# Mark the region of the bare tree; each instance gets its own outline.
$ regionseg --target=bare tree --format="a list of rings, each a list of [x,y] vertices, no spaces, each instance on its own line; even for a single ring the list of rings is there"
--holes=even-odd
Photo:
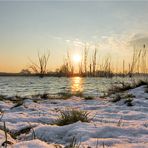
[[[79,66],[79,75],[82,75],[83,73],[83,60],[81,59]]]
[[[92,74],[92,66],[90,62],[89,68],[90,70],[89,69],[90,73],[90,77]]]
[[[147,65],[146,58],[147,60],[147,52],[146,45],[144,43],[142,52],[141,57],[141,69],[142,73],[146,73]]]
[[[44,77],[44,76],[47,72],[47,66],[50,54],[51,53],[40,55],[38,51],[38,63],[37,64],[31,60],[30,59],[31,63],[31,66],[30,67],[33,71],[34,73],[38,74],[41,78]]]
[[[85,76],[87,73],[87,62],[88,50],[87,46],[85,44],[84,51],[84,70]]]
[[[134,71],[137,70],[139,71],[139,65],[141,57],[140,59],[142,51],[142,49],[138,50],[134,45],[133,52],[132,63],[130,67],[129,76],[131,77]],[[138,66],[137,68],[136,70],[136,66]]]
[[[93,76],[95,76],[96,70],[96,63],[97,57],[96,59],[97,54],[97,50],[96,47],[94,52],[93,59],[93,63],[92,64],[93,68],[92,66],[93,70]]]
[[[70,55],[68,51],[67,52],[67,61],[68,71],[69,75],[73,75],[74,73],[74,67],[71,61]]]
[[[125,60],[123,60],[123,68],[122,66],[123,71],[122,72],[124,77],[125,71]]]

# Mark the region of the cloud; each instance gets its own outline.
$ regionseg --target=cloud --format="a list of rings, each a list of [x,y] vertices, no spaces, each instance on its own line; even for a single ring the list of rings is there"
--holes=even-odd
[[[72,48],[76,48],[74,47],[79,48],[84,48],[85,44],[84,42],[79,39],[75,39],[69,40],[71,39],[67,39],[65,40],[66,44],[67,44]]]
[[[84,47],[85,43],[84,43],[78,39],[75,39],[73,42],[74,46]]]
[[[131,37],[130,45],[133,45],[141,46],[145,45],[143,44],[148,45],[148,34],[144,34],[141,33],[133,35],[132,39]]]
[[[66,43],[70,43],[71,41],[67,39],[66,41],[65,39]]]
[[[62,37],[56,36],[51,37],[56,40],[62,40]]]
[[[133,49],[133,45],[135,42],[138,46],[142,46],[144,44],[148,45],[148,34],[141,33],[137,33],[129,32],[127,33],[125,32],[121,34],[117,34],[113,33],[108,35],[97,36],[99,35],[91,36],[94,37],[90,40],[85,42],[77,38],[78,39],[74,39],[68,40],[70,39],[65,40],[68,45],[69,46],[71,50],[76,51],[83,51],[83,50],[86,44],[89,49],[89,52],[90,54],[93,53],[94,50],[97,46],[98,51],[98,55],[101,55],[102,57],[106,55],[111,55],[113,58],[117,56],[121,58],[125,58],[130,56],[131,54],[132,56]],[[94,38],[95,36],[95,40]]]
[[[99,43],[99,47],[105,50],[108,50],[112,52],[116,51],[114,52],[118,51],[122,52],[129,48],[128,45],[128,37],[127,39],[126,35],[121,35],[123,36],[116,34],[118,35],[103,36],[102,36],[100,41]]]

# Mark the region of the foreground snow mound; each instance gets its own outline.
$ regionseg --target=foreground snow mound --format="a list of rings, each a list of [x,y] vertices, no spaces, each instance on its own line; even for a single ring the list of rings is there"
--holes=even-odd
[[[10,102],[4,101],[6,102],[0,101],[0,110],[2,111],[6,111],[10,109],[13,105],[13,103],[9,101]]]
[[[28,129],[28,130],[33,128],[34,127],[38,125],[39,124],[35,123],[37,124],[33,123],[30,125],[29,123],[25,122],[18,122],[16,123],[6,122],[6,127],[7,131],[8,131],[12,134],[19,134],[20,133],[21,135],[21,131],[23,131],[24,129],[24,131]],[[4,130],[3,122],[0,122],[0,129]]]
[[[115,126],[99,125],[100,124],[96,125],[96,126],[91,123],[86,123],[78,122],[76,123],[64,126],[60,126],[42,125],[39,126],[34,129],[35,130],[35,134],[37,138],[44,141],[57,143],[64,144],[70,143],[74,137],[78,140],[76,141],[81,143],[81,144],[94,146],[98,143],[101,146],[103,142],[106,146],[111,146],[115,144],[118,144],[122,142],[128,142],[132,141],[134,143],[141,142],[145,142],[148,137],[148,130],[147,128],[135,127],[132,126],[124,127]],[[29,140],[33,135],[32,134],[28,136]],[[128,140],[127,138],[128,136]]]
[[[148,143],[139,143],[138,145],[136,144],[118,144],[113,146],[112,148],[148,148]]]
[[[36,139],[36,140],[27,141],[23,142],[20,142],[12,146],[12,148],[60,148],[60,145],[59,147],[56,145],[52,144],[48,144],[42,141]]]

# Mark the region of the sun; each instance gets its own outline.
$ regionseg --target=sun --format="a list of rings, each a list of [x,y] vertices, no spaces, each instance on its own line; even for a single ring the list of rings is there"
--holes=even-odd
[[[80,62],[81,58],[81,56],[77,54],[73,55],[73,61],[76,63]]]

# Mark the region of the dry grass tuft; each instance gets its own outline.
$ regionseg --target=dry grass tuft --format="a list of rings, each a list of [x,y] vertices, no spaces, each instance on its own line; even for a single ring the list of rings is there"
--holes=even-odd
[[[60,111],[60,116],[59,114],[58,120],[57,118],[54,122],[54,124],[61,126],[68,125],[68,124],[72,124],[79,121],[84,122],[90,122],[89,113],[86,111],[79,110],[73,109],[68,110]]]

